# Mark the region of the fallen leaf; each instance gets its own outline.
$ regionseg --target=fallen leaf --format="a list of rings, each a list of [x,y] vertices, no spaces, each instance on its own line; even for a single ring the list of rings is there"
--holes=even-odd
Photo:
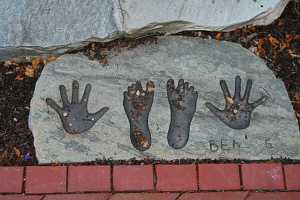
[[[283,43],[280,43],[280,47],[279,51],[283,51],[285,49],[290,47],[289,43],[285,42],[281,42]]]
[[[216,40],[221,40],[221,38],[223,34],[224,33],[221,32],[217,33],[217,35],[215,37]]]
[[[290,56],[296,58],[294,57],[299,58],[300,58],[300,55],[299,55],[295,53],[290,49],[289,48],[288,52]]]
[[[34,69],[30,67],[26,67],[25,70],[25,76],[33,78],[35,75],[35,70]]]
[[[290,34],[286,34],[285,37],[286,38],[286,42],[288,42],[288,43],[294,40],[295,36],[296,35]]]
[[[46,60],[44,60],[44,64],[51,62],[56,60],[58,58],[55,56],[48,56]]]
[[[256,52],[257,55],[261,57],[265,57],[266,53],[263,46],[264,46],[265,40],[264,38],[260,38],[258,41]]]
[[[5,150],[4,151],[0,156],[0,161],[5,160],[7,160],[8,156],[8,153],[7,149]]]
[[[226,96],[226,100],[231,104],[235,103],[234,102],[233,98],[228,96]]]
[[[285,22],[283,19],[279,19],[278,24],[278,26],[284,26]]]
[[[24,80],[24,76],[20,74],[18,74],[15,79],[18,80]]]
[[[32,60],[32,66],[33,70],[35,70],[39,68],[39,64],[42,64],[43,62],[44,61],[40,58],[36,58]]]
[[[15,147],[13,148],[18,159],[19,158],[21,157],[21,151]]]
[[[268,39],[270,43],[273,47],[278,47],[280,45],[280,41],[276,38],[272,36],[269,36]]]

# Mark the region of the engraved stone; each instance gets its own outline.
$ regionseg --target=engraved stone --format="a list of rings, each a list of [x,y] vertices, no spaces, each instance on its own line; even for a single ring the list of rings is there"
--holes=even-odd
[[[34,141],[37,157],[40,163],[58,162],[79,162],[100,159],[126,160],[131,158],[142,159],[146,158],[171,160],[176,159],[245,159],[254,160],[276,158],[283,158],[300,159],[300,136],[298,124],[289,98],[283,82],[275,77],[262,60],[246,49],[237,44],[212,40],[203,40],[198,38],[178,37],[173,37],[158,38],[157,44],[140,45],[133,49],[110,52],[107,57],[108,65],[102,65],[97,61],[92,61],[82,55],[65,55],[46,65],[37,83],[31,105],[29,124],[34,136]],[[72,135],[65,133],[58,115],[46,104],[45,99],[49,97],[53,98],[56,102],[61,103],[61,99],[57,89],[60,84],[66,85],[68,95],[71,95],[71,80],[78,80],[82,86],[90,82],[93,86],[93,92],[90,96],[87,109],[92,113],[97,111],[100,105],[109,106],[109,111],[90,130],[79,135]],[[170,121],[170,111],[167,93],[167,81],[171,79],[178,80],[183,79],[193,85],[198,94],[196,110],[191,123],[188,143],[181,149],[174,149],[169,146],[167,137]],[[151,134],[151,148],[142,152],[135,149],[130,142],[130,133],[129,124],[123,106],[123,92],[133,83],[140,79],[143,86],[151,79],[155,85],[155,91],[153,103],[149,117],[149,126]],[[235,83],[234,76],[241,76],[241,91],[245,91],[246,83],[248,79],[254,80],[249,101],[253,102],[260,98],[262,94],[266,94],[270,97],[264,104],[259,106],[253,111],[250,125],[247,129],[236,130],[229,127],[221,121],[205,106],[205,102],[210,102],[219,108],[225,108],[224,96],[219,84],[219,80],[225,80],[230,91],[234,91]]]

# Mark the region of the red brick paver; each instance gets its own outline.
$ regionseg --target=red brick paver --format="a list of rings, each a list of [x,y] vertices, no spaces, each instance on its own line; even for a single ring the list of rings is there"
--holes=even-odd
[[[27,195],[21,194],[19,195],[0,195],[0,200],[42,200],[43,196],[41,195]]]
[[[111,195],[111,194],[100,193],[96,194],[88,193],[90,194],[66,194],[50,195],[46,195],[46,197],[42,200],[108,200]]]
[[[87,199],[114,200],[123,200],[127,199],[138,200],[152,199],[171,200],[191,200],[195,199],[200,200],[220,199],[225,200],[277,200],[281,199],[288,200],[300,199],[300,164],[291,164],[283,165],[279,163],[224,164],[214,164],[184,164],[180,165],[176,164],[138,165],[117,165],[112,167],[105,165],[73,166],[40,166],[18,167],[0,167],[0,200],[83,200]],[[269,191],[256,192],[262,190],[270,190]]]
[[[178,196],[180,194],[172,193],[118,193],[120,194],[115,194],[108,200],[175,200]]]
[[[248,197],[248,192],[207,192],[203,193],[186,193],[181,196],[178,200],[246,200],[247,195]]]
[[[251,192],[253,193],[250,193],[247,199],[248,200],[299,200],[300,198],[300,192],[274,192],[262,193],[264,192],[257,193]]]
[[[62,193],[66,192],[66,176],[67,168],[64,166],[57,166],[53,167],[49,166],[35,166],[31,167],[27,167],[26,170],[26,182],[25,186],[26,186],[25,192],[28,193]]]
[[[110,166],[70,166],[68,170],[68,192],[88,192],[107,191],[111,191],[111,181],[110,170]]]
[[[196,165],[192,164],[188,165],[157,165],[156,167],[157,181],[156,189],[159,191],[195,191],[198,189],[197,182],[197,178]]]
[[[0,167],[0,193],[20,193],[22,192],[23,178],[23,167]]]
[[[261,164],[254,163],[252,164],[242,164],[242,177],[244,189],[248,190],[263,189],[267,190],[284,189],[283,173],[282,166],[281,164],[265,164],[261,163]]]
[[[300,190],[300,164],[296,164],[298,165],[285,165],[284,168],[286,181],[286,185],[288,190]]]
[[[143,191],[152,190],[154,189],[153,174],[153,166],[151,165],[120,165],[118,166],[114,166],[113,169],[113,187],[115,191]]]
[[[239,166],[236,164],[200,164],[198,165],[199,177],[199,189],[202,190],[238,190],[240,189],[240,185]]]

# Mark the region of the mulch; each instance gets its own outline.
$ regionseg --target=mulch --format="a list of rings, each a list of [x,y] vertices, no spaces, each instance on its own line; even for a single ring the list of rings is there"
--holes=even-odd
[[[300,6],[294,2],[290,2],[281,17],[271,24],[267,26],[255,26],[242,28],[228,33],[216,32],[195,31],[183,32],[175,35],[183,35],[187,36],[230,41],[239,43],[246,48],[265,60],[266,64],[274,73],[279,78],[284,82],[295,110],[296,115],[300,126],[300,22]],[[30,108],[30,103],[34,90],[36,82],[45,64],[56,59],[55,57],[48,57],[47,59],[37,58],[27,63],[17,63],[11,60],[0,63],[0,165],[37,165],[32,133],[28,127],[28,119]],[[84,49],[79,51],[84,53],[91,59],[96,59],[103,64],[107,64],[106,55],[110,50],[133,48],[138,45],[143,44],[152,43],[156,41],[155,36],[133,40],[124,38],[116,40],[106,44],[96,43],[91,43]],[[136,161],[127,161],[128,164]],[[111,161],[98,161],[101,163]]]

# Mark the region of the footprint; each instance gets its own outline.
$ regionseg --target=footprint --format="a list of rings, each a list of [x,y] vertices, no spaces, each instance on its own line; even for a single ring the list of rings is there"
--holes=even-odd
[[[152,106],[154,94],[155,87],[153,81],[148,81],[146,85],[146,89],[144,91],[140,81],[138,81],[127,88],[129,90],[124,92],[124,96],[123,105],[130,124],[130,137],[132,145],[139,151],[144,151],[150,148],[151,144],[151,135],[148,124],[148,119],[150,111]]]
[[[177,149],[183,148],[187,143],[189,137],[190,125],[193,117],[196,110],[196,106],[198,95],[193,86],[189,86],[189,82],[184,82],[183,78],[179,80],[177,88],[175,88],[174,81],[173,79],[169,79],[167,83],[167,94],[171,112],[171,120],[168,133],[167,140],[168,138],[168,143],[172,148]]]

